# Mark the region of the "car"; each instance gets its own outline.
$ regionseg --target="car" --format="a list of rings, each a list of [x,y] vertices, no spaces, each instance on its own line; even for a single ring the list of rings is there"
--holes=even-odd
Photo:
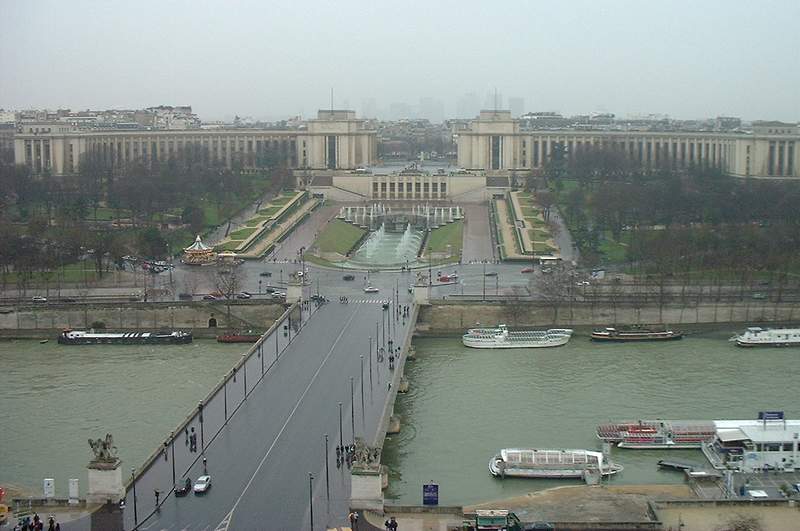
[[[192,300],[193,297],[192,294],[188,293],[180,293],[178,296],[179,300]]]
[[[186,496],[192,489],[192,484],[191,479],[187,477],[179,481],[175,486],[175,497],[181,497]]]
[[[286,294],[281,292],[276,292],[272,293],[272,299],[278,301],[282,301],[286,299]]]
[[[63,298],[59,299],[59,302],[66,303],[74,303],[78,302],[77,299],[69,297],[61,297]]]
[[[800,493],[800,483],[795,483],[794,485],[793,483],[793,488],[796,492]]]
[[[202,300],[214,301],[219,299],[214,295],[210,294],[205,294],[207,295],[203,295]]]
[[[366,286],[363,291],[366,293],[375,293],[379,292],[379,289],[375,287],[371,286]]]
[[[526,267],[521,270],[521,273],[530,273],[534,272],[534,268],[532,267]]]
[[[251,294],[250,294],[246,292],[241,292],[236,294],[236,298],[241,300],[245,300],[250,299],[252,298]]]
[[[753,293],[752,295],[752,299],[761,300],[767,299],[767,298],[766,294],[762,293]]]
[[[544,274],[550,274],[553,272],[552,268],[544,267],[546,268],[542,268],[541,272]]]
[[[384,301],[382,304],[382,309],[384,310],[388,310],[389,308],[389,303],[388,301]]]
[[[355,276],[352,274],[347,274],[343,276],[343,280],[347,281],[351,281],[355,280]]]
[[[323,296],[319,294],[312,294],[310,298],[310,300],[314,301],[325,302],[327,299]]]
[[[272,286],[267,285],[264,289],[265,293],[270,294],[268,293],[272,293],[276,291],[276,288]]]
[[[211,485],[211,475],[204,475],[199,477],[195,483],[194,482],[193,490],[195,494],[201,494],[207,492]]]
[[[33,303],[45,303],[47,302],[47,298],[42,296],[35,296],[31,299]]]
[[[268,271],[264,271],[264,272],[259,273],[259,276],[264,277],[271,277],[272,275],[272,273]]]
[[[580,281],[576,282],[576,286],[590,286],[591,284],[589,281],[585,280],[584,281]]]
[[[489,271],[484,274],[484,276],[489,277],[494,277],[498,276],[498,273],[495,271]]]

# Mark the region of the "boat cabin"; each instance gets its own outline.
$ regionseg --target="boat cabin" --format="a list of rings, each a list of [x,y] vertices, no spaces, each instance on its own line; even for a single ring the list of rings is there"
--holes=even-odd
[[[800,454],[798,446],[798,438],[800,438],[800,420],[785,420],[781,413],[772,417],[763,414],[761,420],[741,421],[715,421],[715,434],[712,440],[701,447],[704,453],[714,467],[718,469],[734,469],[741,472],[784,471],[800,470]]]

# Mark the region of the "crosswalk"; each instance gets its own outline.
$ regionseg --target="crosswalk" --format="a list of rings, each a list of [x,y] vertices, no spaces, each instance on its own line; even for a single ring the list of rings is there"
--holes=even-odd
[[[348,299],[348,303],[353,304],[378,304],[389,303],[390,301],[386,299]]]

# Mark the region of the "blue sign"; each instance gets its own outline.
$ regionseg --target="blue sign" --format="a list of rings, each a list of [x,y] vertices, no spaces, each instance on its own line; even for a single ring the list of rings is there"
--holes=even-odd
[[[423,484],[423,505],[438,505],[438,499],[439,485],[434,483]]]
[[[758,415],[758,420],[784,420],[784,411],[761,411]]]

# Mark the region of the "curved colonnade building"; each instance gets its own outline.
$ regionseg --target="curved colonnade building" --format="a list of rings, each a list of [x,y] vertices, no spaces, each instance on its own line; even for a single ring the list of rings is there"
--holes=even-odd
[[[260,155],[268,152],[284,158],[286,165],[294,170],[300,186],[335,200],[440,201],[479,202],[508,187],[511,175],[521,175],[542,169],[557,145],[561,145],[567,158],[589,147],[619,150],[645,167],[686,167],[697,165],[717,167],[734,176],[743,177],[792,179],[800,177],[800,136],[797,125],[777,122],[754,122],[752,132],[619,131],[564,129],[525,130],[509,111],[483,111],[465,127],[456,132],[459,171],[439,171],[432,175],[423,171],[396,172],[366,169],[377,164],[377,132],[348,110],[320,110],[317,119],[306,121],[296,128],[278,129],[235,128],[168,130],[164,129],[134,130],[99,129],[77,130],[61,122],[40,123],[22,122],[14,135],[15,160],[31,167],[34,173],[68,174],[77,171],[80,159],[88,153],[99,154],[108,165],[121,167],[133,161],[150,162],[165,160],[191,146],[210,159],[230,167],[237,161],[245,168],[255,168]]]

